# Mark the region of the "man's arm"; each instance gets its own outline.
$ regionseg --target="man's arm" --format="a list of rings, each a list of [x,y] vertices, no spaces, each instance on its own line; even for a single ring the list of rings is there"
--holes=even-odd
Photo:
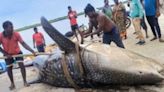
[[[156,17],[159,17],[160,15],[160,8],[159,10],[160,5],[160,1],[158,0],[156,0]]]
[[[98,24],[98,29],[92,33],[88,35],[92,35],[100,33],[103,29],[105,21],[105,16],[104,15],[100,15],[98,19],[97,18]]]
[[[156,0],[156,9],[159,10],[160,4],[159,0]]]
[[[12,56],[10,55],[0,47],[0,52],[2,52],[4,56],[7,56],[7,58],[12,58]]]
[[[28,46],[24,41],[20,43],[22,44],[22,46],[26,49],[30,51],[31,53],[35,53],[34,50],[31,49],[30,46]]]
[[[69,15],[69,11],[67,15],[68,19],[71,19]]]
[[[45,38],[44,37],[42,33],[43,42],[44,40],[44,45],[46,46]]]
[[[35,41],[33,37],[33,46],[35,49]]]
[[[22,44],[23,47],[31,52],[35,55],[35,52],[24,42],[22,38],[18,32],[16,32],[15,36],[16,34],[17,38],[18,42]]]
[[[93,28],[93,27],[92,23],[89,23],[89,27],[88,31],[83,34],[84,35],[86,35],[92,32]]]
[[[1,51],[3,54],[3,55],[7,56],[8,54],[5,50],[4,51],[0,45],[0,53]],[[2,42],[2,35],[0,35],[0,44],[1,46]]]
[[[77,14],[75,10],[74,13],[74,17],[77,18]]]
[[[0,47],[0,53],[1,51],[4,55],[8,55],[9,54]]]

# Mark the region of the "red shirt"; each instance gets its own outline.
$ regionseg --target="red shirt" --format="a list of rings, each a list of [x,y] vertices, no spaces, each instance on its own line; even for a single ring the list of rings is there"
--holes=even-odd
[[[68,12],[68,16],[70,20],[70,24],[72,25],[76,25],[77,24],[76,15],[77,17],[76,11],[71,11],[73,12]]]
[[[13,34],[11,38],[11,39],[7,37],[4,37],[3,33],[0,33],[0,43],[2,44],[4,51],[6,51],[8,54],[13,55],[20,53],[20,48],[18,44],[18,42],[22,43],[23,41],[19,33],[17,32],[13,32]]]
[[[44,44],[43,43],[43,37],[42,33],[38,32],[38,33],[33,34],[33,39],[34,39],[37,46]]]

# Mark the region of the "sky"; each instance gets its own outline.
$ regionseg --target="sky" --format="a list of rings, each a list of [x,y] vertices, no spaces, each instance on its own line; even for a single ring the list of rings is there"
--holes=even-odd
[[[13,21],[12,22],[14,26],[14,29],[16,29],[33,24],[38,23],[40,23],[40,17],[43,16],[47,18],[48,19],[52,19],[67,15],[68,9],[66,8],[70,5],[74,11],[75,9],[77,13],[78,12],[82,12],[87,4],[90,3],[95,7],[102,7],[103,5],[103,1],[105,0],[2,0],[0,4],[0,32],[3,32],[2,23],[7,20]],[[63,34],[71,30],[69,22],[69,19],[58,22],[52,24]],[[33,49],[32,39],[33,29],[28,29],[30,30],[26,30],[20,33],[24,41],[31,46],[33,50],[34,48]],[[43,33],[46,39],[46,43],[48,44],[53,43],[53,42],[49,36],[43,31],[42,27],[38,27],[39,31]],[[79,25],[83,24],[87,25],[88,22],[88,18],[83,17],[85,16],[82,16],[78,17],[78,23]],[[21,47],[22,48],[24,53],[30,53],[27,51]],[[113,4],[113,0],[109,0],[109,4]]]
[[[85,7],[87,3],[91,3],[92,5],[96,7],[103,6],[103,0],[3,0],[0,4],[0,23],[1,25],[4,21],[8,20],[12,21],[16,29],[17,28],[18,28],[32,24],[40,22],[40,17],[43,16],[44,16],[49,19],[52,19],[66,15],[67,15],[68,10],[67,9],[68,5],[72,6],[72,8],[78,12],[82,12]],[[2,26],[1,29],[2,31]]]

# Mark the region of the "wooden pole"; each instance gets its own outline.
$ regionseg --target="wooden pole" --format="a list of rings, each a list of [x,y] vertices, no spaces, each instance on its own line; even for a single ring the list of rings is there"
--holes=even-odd
[[[13,58],[18,57],[22,57],[35,56],[32,54],[19,54],[17,55],[12,55]],[[54,53],[36,53],[36,55],[52,55]],[[1,56],[0,59],[7,59],[7,57],[5,56]]]

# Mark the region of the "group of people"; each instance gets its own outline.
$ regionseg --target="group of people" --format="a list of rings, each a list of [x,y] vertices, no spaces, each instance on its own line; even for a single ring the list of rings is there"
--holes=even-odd
[[[115,4],[112,9],[110,5],[108,0],[104,0],[104,6],[102,10],[102,12],[96,12],[94,7],[90,4],[88,4],[84,10],[86,16],[87,15],[89,18],[89,29],[88,31],[84,33],[80,33],[78,29],[77,20],[76,23],[76,27],[75,27],[71,25],[71,27],[74,33],[76,33],[75,29],[76,30],[81,34],[82,38],[88,37],[90,35],[92,39],[93,37],[93,35],[96,34],[99,36],[100,36],[100,34],[103,30],[104,35],[103,36],[103,43],[110,44],[112,40],[114,42],[115,42],[117,46],[122,47],[124,47],[122,41],[122,39],[127,39],[126,24],[126,20],[127,14],[126,9],[123,3],[118,0],[114,0]],[[158,17],[160,16],[159,5],[159,0],[128,0],[128,5],[130,8],[130,16],[132,20],[135,31],[134,34],[136,34],[138,36],[135,38],[140,40],[135,44],[144,45],[145,43],[145,38],[141,29],[141,27],[145,30],[146,38],[148,38],[148,31],[147,33],[148,28],[146,23],[145,20],[145,16],[150,26],[154,36],[150,41],[155,41],[153,40],[159,39],[159,42],[164,42],[164,41],[161,37],[161,32],[158,21]],[[76,20],[77,16],[77,14],[71,9],[70,11],[69,9],[68,16],[69,18],[72,25],[72,21]],[[93,32],[92,33],[93,28],[97,30]],[[70,16],[71,13],[71,18]]]
[[[70,21],[71,27],[71,28],[77,39],[78,40],[77,32],[75,31],[78,31],[82,38],[82,39],[91,36],[93,39],[93,35],[97,34],[99,37],[101,32],[102,34],[103,32],[103,43],[105,44],[109,44],[113,41],[117,46],[121,48],[125,48],[122,39],[126,39],[127,38],[126,29],[126,9],[123,3],[119,2],[119,0],[114,0],[115,4],[112,10],[108,0],[104,0],[104,6],[102,12],[96,12],[95,8],[90,4],[87,5],[84,10],[85,15],[88,16],[89,20],[89,30],[86,32],[80,32],[78,28],[77,17],[77,12],[72,10],[71,6],[68,7],[69,12],[68,13],[68,17]],[[159,0],[129,0],[128,6],[130,7],[130,15],[132,19],[135,30],[135,34],[138,36],[135,38],[139,39],[139,43],[138,41],[137,44],[142,45],[145,43],[145,40],[141,30],[141,26],[145,29],[146,35],[146,37],[148,37],[147,30],[147,24],[146,26],[144,15],[145,15],[148,22],[150,26],[154,36],[151,40],[152,41],[159,39],[159,42],[164,42],[164,41],[161,37],[161,32],[158,21],[158,17],[160,16],[159,5]],[[5,61],[7,65],[7,73],[11,82],[10,90],[11,88],[11,90],[15,89],[15,84],[13,78],[13,74],[12,70],[14,61],[17,61],[20,67],[24,83],[24,86],[29,86],[29,85],[26,80],[26,71],[23,62],[23,57],[19,57],[13,58],[12,55],[22,54],[22,52],[18,44],[19,43],[26,49],[28,50],[35,55],[37,55],[36,54],[33,49],[30,48],[23,40],[21,36],[18,32],[15,32],[13,26],[12,22],[8,21],[3,22],[3,27],[4,31],[0,33],[0,44],[2,44],[3,50],[0,46],[0,51],[8,58]],[[35,32],[32,37],[33,38],[33,42],[34,48],[37,47],[39,53],[40,52],[45,52],[44,48],[45,46],[45,40],[43,35],[40,31],[39,33],[38,30],[35,26],[34,30]],[[92,30],[95,29],[95,31]]]
[[[131,11],[130,15],[132,19],[135,30],[136,35],[137,33],[137,37],[140,41],[136,44],[140,44],[141,45],[145,43],[144,37],[141,30],[141,25],[146,32],[146,37],[148,37],[147,30],[147,26],[145,22],[145,18],[144,15],[145,15],[148,22],[150,26],[154,36],[150,41],[155,41],[153,40],[159,39],[159,42],[164,42],[164,41],[161,37],[161,32],[158,21],[158,18],[160,15],[159,5],[160,6],[159,0],[150,0],[152,1],[148,0],[130,0],[129,2],[129,6],[131,10],[129,11]]]
[[[4,31],[0,33],[0,44],[2,44],[3,50],[0,46],[0,52],[2,52],[4,56],[8,56],[7,57],[5,60],[7,67],[7,73],[11,82],[11,86],[9,87],[11,91],[12,90],[15,89],[15,84],[13,78],[13,73],[12,71],[14,62],[16,61],[18,64],[21,70],[22,75],[24,83],[24,86],[29,86],[29,85],[26,80],[26,72],[25,67],[23,61],[24,60],[23,57],[19,57],[13,58],[12,55],[14,55],[23,54],[20,48],[18,43],[20,43],[23,47],[31,52],[35,56],[36,54],[34,50],[30,48],[30,46],[26,44],[19,33],[14,31],[13,25],[12,22],[8,21],[6,21],[3,23],[3,27]],[[34,48],[37,47],[39,53],[40,52],[44,52],[44,48],[45,44],[44,35],[43,37],[42,33],[38,32],[37,28],[35,27],[34,29],[35,33],[33,35]]]

